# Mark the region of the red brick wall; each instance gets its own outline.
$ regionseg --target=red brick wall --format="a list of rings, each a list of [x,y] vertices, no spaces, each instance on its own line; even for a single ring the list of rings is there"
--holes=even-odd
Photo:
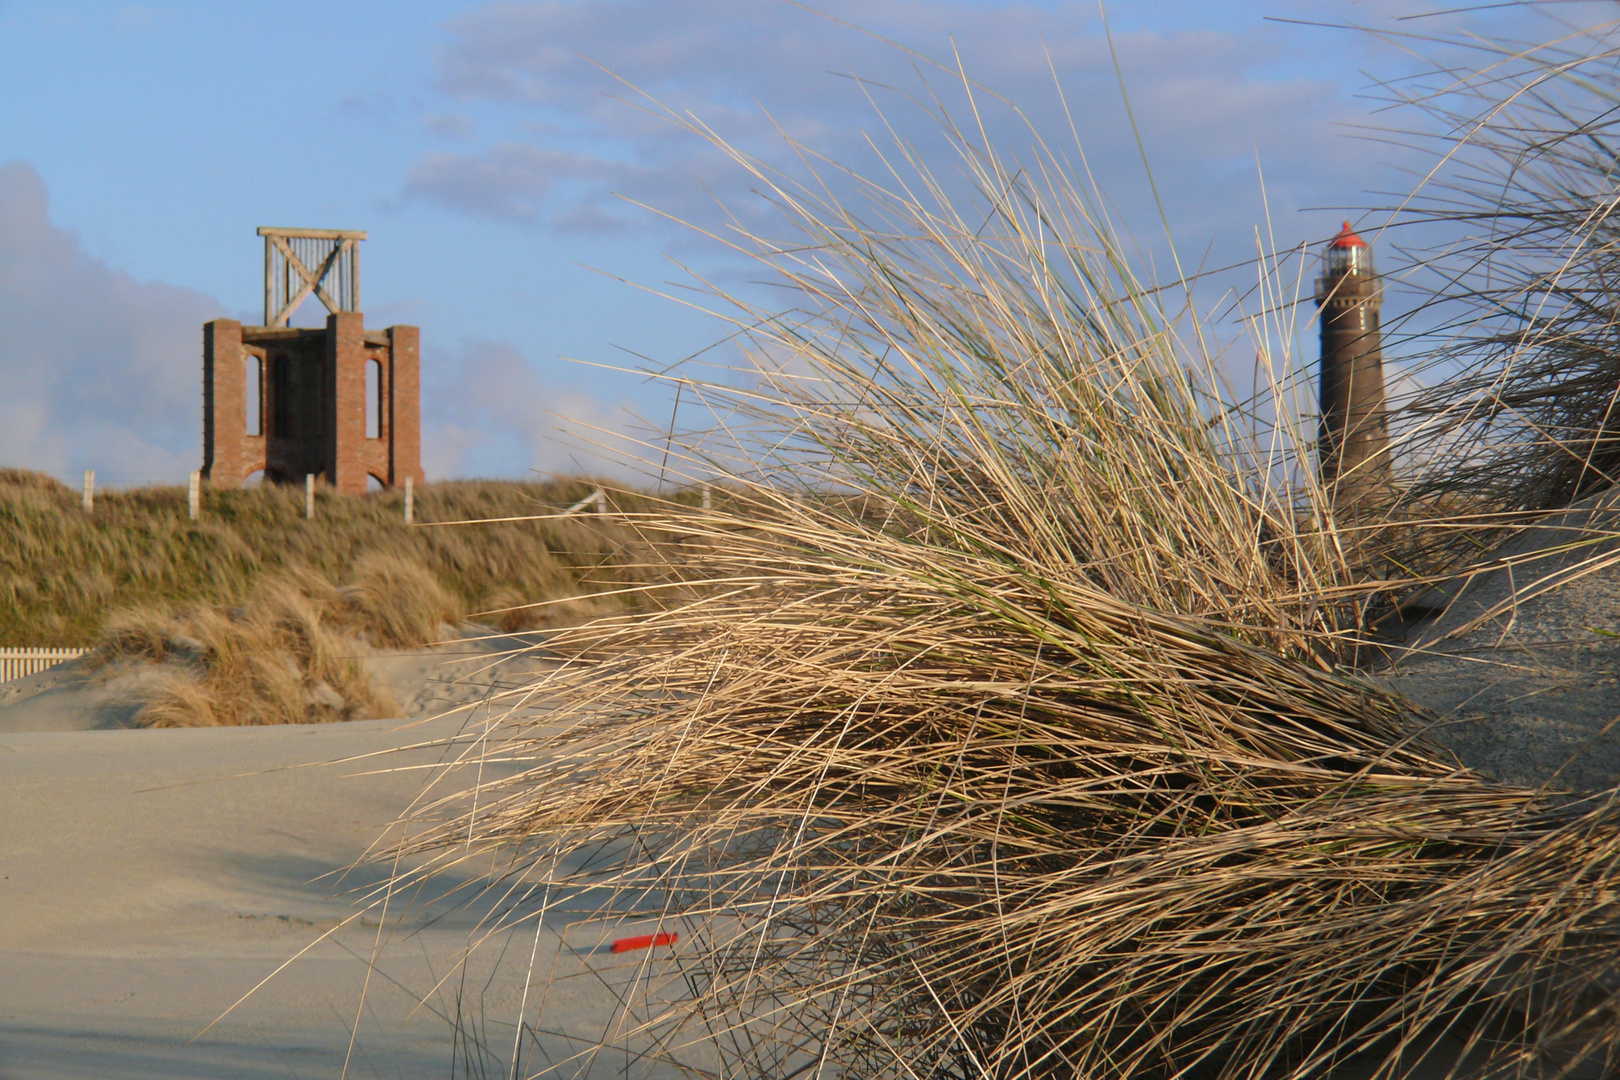
[[[366,491],[365,444],[365,350],[363,316],[353,311],[328,314],[326,333],[325,391],[323,395],[323,431],[327,481],[342,494],[362,494]]]
[[[420,330],[413,326],[396,326],[388,329],[392,362],[385,374],[389,407],[386,413],[390,420],[389,461],[386,482],[391,486],[403,485],[405,478],[410,476],[417,485],[425,482],[421,462],[420,413]]]
[[[268,479],[300,483],[306,473],[316,473],[342,493],[364,494],[370,476],[387,486],[402,485],[406,475],[421,483],[420,444],[419,330],[408,326],[390,327],[385,334],[366,334],[361,313],[330,314],[325,329],[244,328],[234,320],[215,320],[204,327],[204,474],[215,486],[236,487],[250,474],[263,468]],[[246,435],[246,355],[251,352],[263,357],[261,392],[262,437]],[[367,362],[375,359],[380,365],[378,438],[366,439]]]
[[[243,469],[245,390],[242,350],[242,326],[237,320],[216,319],[203,326],[204,392],[204,460],[201,474],[217,487],[239,487],[246,474]]]

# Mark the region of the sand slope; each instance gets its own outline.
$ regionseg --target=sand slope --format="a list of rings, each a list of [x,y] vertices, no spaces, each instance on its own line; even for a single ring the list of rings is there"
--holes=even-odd
[[[494,981],[487,980],[504,938],[478,953],[469,979],[434,986],[454,965],[489,905],[461,905],[471,894],[460,877],[441,874],[423,893],[392,900],[381,941],[375,912],[335,932],[193,1043],[201,1030],[285,960],[355,913],[353,890],[375,888],[385,867],[332,875],[353,863],[423,788],[432,767],[452,753],[436,742],[480,729],[487,710],[473,707],[430,722],[372,721],[310,726],[180,730],[116,730],[120,675],[104,684],[61,670],[0,707],[0,1079],[87,1077],[322,1077],[351,1076],[450,1076],[452,1056],[466,1051],[450,1021],[472,1022],[495,1056],[483,1060],[489,1075],[505,1074],[531,950],[559,980],[543,1003],[529,996],[526,1021],[552,1033],[527,1040],[524,1061],[562,1060],[596,1038],[615,1017],[615,988],[635,967],[598,949],[609,929],[568,929],[564,913],[550,919],[537,945],[532,922],[520,936],[525,963],[506,963]],[[423,708],[453,691],[420,686],[399,696]],[[620,1075],[625,1062],[599,1062],[581,1071],[569,1065],[559,1075]]]
[[[1442,615],[1418,631],[1409,653],[1379,680],[1433,710],[1442,721],[1432,733],[1466,765],[1507,782],[1596,792],[1620,784],[1620,725],[1609,728],[1620,716],[1620,491],[1608,491],[1552,517],[1493,552],[1483,572],[1446,584],[1435,597],[1447,603]]]
[[[289,765],[376,750],[404,740],[396,725],[368,722],[329,728],[31,733],[0,736],[0,817],[6,836],[0,874],[0,1076],[214,1075],[229,1060],[228,1075],[285,1075],[288,1056],[314,1067],[308,1075],[333,1075],[334,1053],[347,1047],[340,1016],[352,1019],[357,983],[342,947],[324,948],[213,1033],[200,1053],[183,1044],[281,961],[349,912],[347,902],[332,895],[339,883],[310,880],[353,859],[418,786],[410,774],[342,779],[331,769],[284,769]],[[400,1020],[379,1033],[430,1040],[432,1026]],[[365,948],[359,933],[343,935],[343,946]]]

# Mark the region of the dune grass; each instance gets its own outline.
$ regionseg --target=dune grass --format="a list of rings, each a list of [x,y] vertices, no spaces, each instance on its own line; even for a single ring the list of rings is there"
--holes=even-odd
[[[309,570],[284,571],[263,579],[246,605],[231,610],[192,603],[171,613],[149,608],[123,609],[111,615],[91,658],[97,665],[126,661],[162,664],[162,671],[133,722],[146,727],[189,727],[313,723],[398,715],[398,704],[366,674],[359,661],[359,643],[366,630],[395,645],[399,610],[409,608],[419,626],[433,620],[432,634],[438,634],[439,620],[456,613],[438,586],[420,589],[422,570],[409,564],[383,567],[373,562],[363,586],[369,601],[363,607],[352,604],[357,589],[339,590]],[[374,599],[379,584],[404,579],[420,588],[390,595],[381,619]]]
[[[1552,1044],[1591,1052],[1613,1069],[1614,1001],[1603,980],[1620,957],[1614,926],[1620,811],[1603,799],[1569,806],[1489,784],[1426,748],[1404,704],[1350,678],[1246,644],[1200,620],[1131,606],[1056,566],[986,556],[811,518],[764,538],[752,531],[707,564],[727,593],[675,614],[576,633],[604,658],[538,688],[570,703],[567,736],[508,729],[495,754],[544,762],[513,782],[485,787],[477,810],[420,839],[437,867],[500,852],[496,894],[508,927],[532,918],[541,898],[609,923],[629,913],[685,934],[686,949],[649,961],[647,997],[629,1001],[611,1044],[698,1066],[715,1051],[727,1076],[782,1076],[820,1062],[856,1076],[1312,1077],[1368,1054],[1374,1075],[1401,1076],[1412,1046],[1447,1029],[1476,1044],[1506,1076]]]
[[[1133,276],[1123,241],[1037,134],[1032,158],[1013,162],[970,132],[946,126],[978,195],[964,204],[901,146],[872,180],[793,184],[725,146],[787,216],[783,237],[738,240],[799,302],[782,315],[734,302],[760,363],[747,385],[701,384],[701,396],[769,452],[730,463],[732,499],[707,514],[646,512],[644,527],[690,543],[689,603],[562,631],[548,645],[575,659],[532,688],[561,702],[542,729],[514,715],[468,750],[535,764],[520,775],[419,805],[402,850],[420,861],[388,884],[390,895],[442,869],[495,863],[485,943],[562,907],[589,919],[679,929],[682,945],[646,959],[609,1032],[572,1062],[530,1061],[529,1016],[514,1016],[515,1075],[562,1074],[606,1048],[721,1076],[1212,1078],[1400,1077],[1441,1034],[1455,1037],[1476,1075],[1612,1075],[1619,1065],[1620,809],[1611,793],[1582,800],[1500,786],[1459,766],[1426,741],[1422,710],[1356,676],[1367,602],[1390,583],[1365,577],[1366,551],[1393,531],[1336,521],[1288,403],[1287,338],[1256,317],[1250,346],[1275,364],[1263,409],[1227,390],[1194,312]],[[697,473],[726,468],[699,437],[684,460]],[[1451,527],[1439,510],[1402,528]],[[490,1069],[509,1048],[480,1048]]]
[[[1414,496],[1437,489],[1452,497],[1463,494],[1499,513],[1557,510],[1620,481],[1620,356],[1613,296],[1620,279],[1620,210],[1614,199],[1615,162],[1620,151],[1620,119],[1613,110],[1620,87],[1620,20],[1566,28],[1549,42],[1508,41],[1459,34],[1442,39],[1450,61],[1387,89],[1423,127],[1394,135],[1429,146],[1446,167],[1392,212],[1392,237],[1418,230],[1428,245],[1406,255],[1416,271],[1405,274],[1423,317],[1438,325],[1425,336],[1436,346],[1422,363],[1435,377],[1404,409],[1419,436],[1450,451],[1415,484]]]
[[[504,609],[488,615],[512,631],[555,619],[555,609],[528,605],[601,593],[656,576],[655,553],[637,533],[609,515],[458,526],[435,523],[553,515],[591,490],[585,481],[541,483],[466,481],[424,485],[415,495],[417,528],[405,528],[399,491],[350,498],[321,491],[314,520],[303,519],[303,491],[269,485],[237,491],[204,490],[201,521],[189,521],[183,487],[98,492],[93,514],[83,514],[77,494],[47,477],[12,470],[0,471],[0,644],[12,646],[70,646],[91,643],[114,608],[195,603],[229,607],[244,603],[262,581],[284,570],[307,569],[330,581],[346,582],[369,556],[401,559],[426,571],[467,613]],[[629,509],[642,504],[635,492],[615,492],[614,499]],[[596,600],[597,610],[612,610],[623,601]]]

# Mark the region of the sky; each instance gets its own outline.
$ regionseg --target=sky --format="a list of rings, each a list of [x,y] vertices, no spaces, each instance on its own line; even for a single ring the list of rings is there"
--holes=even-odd
[[[367,230],[362,263],[366,325],[415,324],[423,328],[423,460],[430,478],[615,471],[593,441],[669,423],[672,389],[641,374],[702,353],[725,337],[725,326],[682,302],[692,275],[752,290],[750,267],[704,234],[731,213],[754,224],[770,213],[740,168],[669,115],[688,117],[765,162],[794,171],[796,143],[836,161],[871,168],[869,139],[897,130],[928,154],[945,152],[912,102],[925,81],[948,92],[956,64],[981,86],[1019,104],[1038,131],[1067,131],[1063,100],[1103,189],[1156,273],[1167,256],[1144,153],[1179,250],[1210,266],[1252,255],[1258,226],[1284,247],[1325,237],[1403,180],[1401,149],[1362,137],[1387,119],[1375,84],[1411,69],[1409,33],[1458,28],[1511,32],[1530,16],[1524,9],[1412,0],[1109,0],[1108,4],[993,0],[547,0],[539,3],[352,0],[127,4],[86,0],[0,0],[0,466],[38,469],[69,479],[92,467],[103,484],[177,483],[201,463],[201,323],[219,316],[262,322],[262,225]],[[1552,5],[1575,22],[1614,11],[1608,2]],[[1029,141],[1004,112],[989,121],[997,139]],[[325,314],[312,300],[293,321],[316,326]]]

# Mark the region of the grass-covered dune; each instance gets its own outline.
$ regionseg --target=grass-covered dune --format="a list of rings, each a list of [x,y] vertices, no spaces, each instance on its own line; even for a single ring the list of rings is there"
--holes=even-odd
[[[403,524],[403,493],[394,490],[354,498],[320,490],[313,520],[304,518],[303,491],[269,485],[233,491],[203,489],[200,520],[189,520],[184,487],[154,487],[98,493],[91,514],[83,511],[78,494],[46,475],[19,470],[0,470],[0,646],[74,646],[91,644],[114,611],[194,604],[233,606],[245,602],[266,578],[287,570],[309,570],[336,585],[347,584],[365,556],[390,556],[425,567],[464,612],[477,613],[603,592],[649,578],[650,548],[614,515],[553,516],[593,490],[584,479],[551,482],[461,481],[425,485],[415,493],[415,528]],[[545,608],[523,608],[490,617],[510,630],[541,624],[548,617]],[[612,497],[618,509],[636,510],[639,498],[618,492]]]

